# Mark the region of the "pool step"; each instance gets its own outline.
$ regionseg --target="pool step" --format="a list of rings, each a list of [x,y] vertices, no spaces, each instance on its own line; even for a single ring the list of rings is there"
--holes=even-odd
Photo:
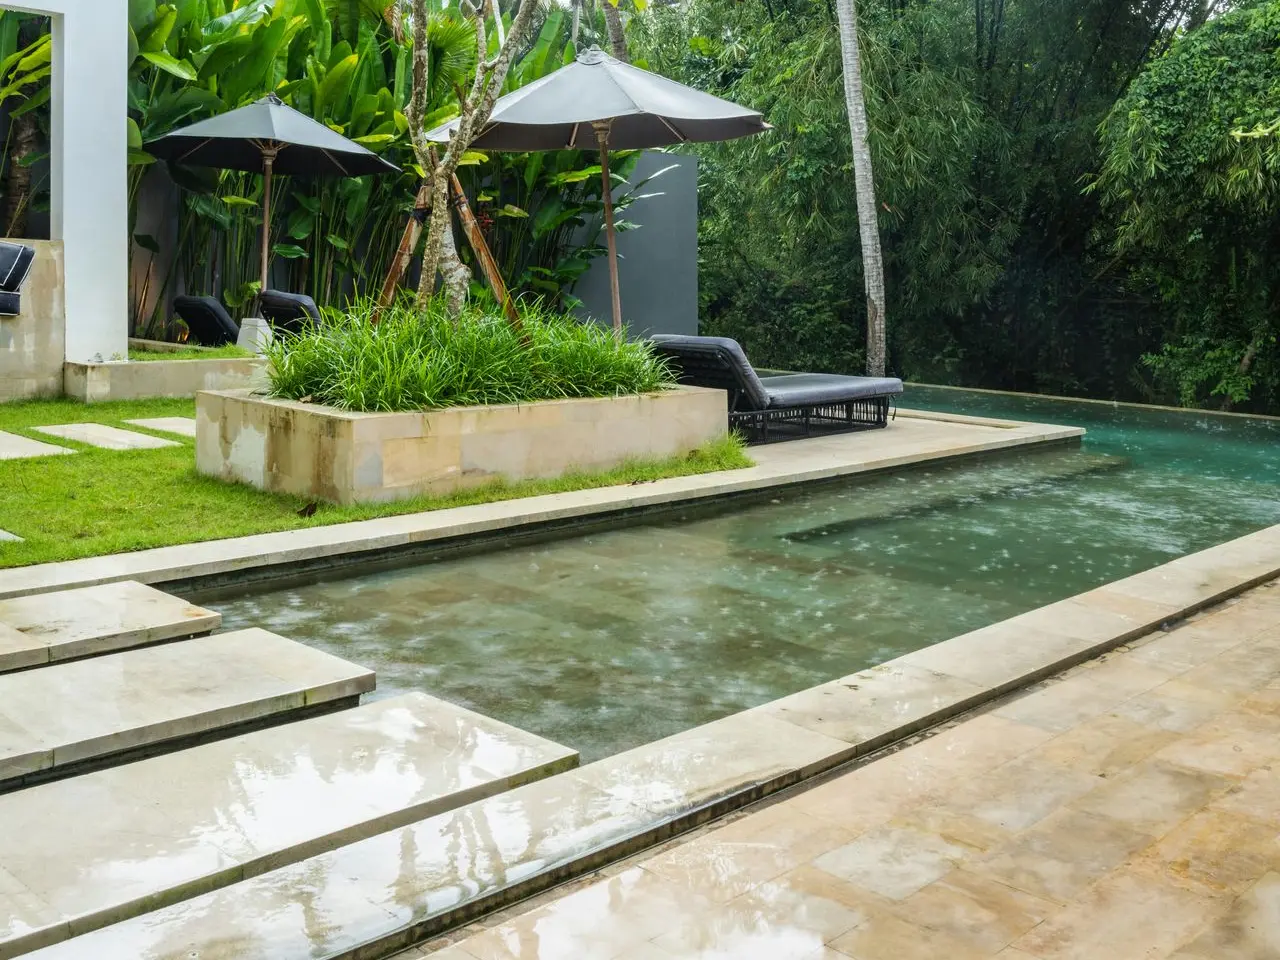
[[[577,752],[424,694],[415,693],[6,794],[0,801],[0,958],[13,957],[425,818],[429,818],[577,765]],[[471,839],[458,837],[464,848],[434,851],[439,857],[470,857],[495,840],[490,831],[503,829],[502,843],[537,844],[537,824],[475,822]],[[416,882],[401,871],[423,852],[404,849],[404,863],[377,862],[370,865],[391,884]],[[259,950],[244,944],[244,950],[209,955],[258,956]]]
[[[288,714],[357,702],[359,695],[374,689],[374,672],[266,631],[249,629],[0,675],[0,790],[98,765],[156,749],[168,742],[216,734],[219,730],[284,718]]]
[[[34,595],[0,601],[0,673],[209,633],[221,624],[220,615],[132,580]]]

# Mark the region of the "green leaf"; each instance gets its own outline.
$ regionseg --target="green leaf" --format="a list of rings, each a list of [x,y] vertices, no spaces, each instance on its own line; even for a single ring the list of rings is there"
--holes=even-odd
[[[142,51],[141,56],[156,67],[172,75],[184,80],[193,81],[197,80],[197,73],[192,65],[185,60],[180,60],[165,52]]]
[[[365,136],[353,138],[353,142],[369,147],[380,146],[393,142],[398,138],[394,135],[390,134],[371,134]]]
[[[153,26],[139,39],[141,52],[159,52],[165,49],[178,18],[178,11],[176,7],[167,5],[157,8],[158,18]]]
[[[136,122],[133,118],[126,118],[127,132],[127,145],[130,150],[141,150],[143,146],[143,138],[140,130]]]
[[[153,254],[159,254],[161,249],[158,241],[154,236],[147,234],[134,234],[134,241],[137,245]]]
[[[220,198],[225,205],[232,207],[238,207],[242,208],[246,207],[255,208],[259,206],[259,203],[251,199],[242,196],[232,195],[225,195]]]
[[[343,238],[334,234],[329,234],[326,238],[329,244],[341,250],[345,251],[350,250],[350,244]]]
[[[496,211],[497,216],[501,217],[520,218],[529,218],[528,212],[510,203],[504,205]]]
[[[272,253],[276,256],[286,259],[305,259],[309,256],[306,250],[300,246],[293,244],[278,243],[272,246]]]
[[[142,150],[134,150],[132,149],[127,152],[127,165],[132,166],[144,166],[156,163],[156,158]]]

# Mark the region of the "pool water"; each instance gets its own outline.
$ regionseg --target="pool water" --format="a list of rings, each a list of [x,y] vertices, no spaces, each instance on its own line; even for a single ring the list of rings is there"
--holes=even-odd
[[[852,672],[1280,521],[1280,422],[923,388],[911,388],[903,406],[1083,426],[1090,432],[1081,447],[1055,447],[808,487],[755,505],[721,504],[649,524],[474,556],[246,594],[208,604],[222,612],[226,629],[258,625],[377,670],[378,698],[420,689],[579,749],[585,761],[609,755]]]

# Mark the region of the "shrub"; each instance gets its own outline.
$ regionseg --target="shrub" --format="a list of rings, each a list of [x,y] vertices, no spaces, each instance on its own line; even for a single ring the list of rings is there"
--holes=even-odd
[[[406,301],[384,312],[378,325],[372,324],[374,304],[364,301],[298,334],[282,336],[268,348],[271,394],[277,397],[315,402],[353,411],[386,412],[468,405],[502,404],[577,397],[598,397],[651,392],[669,387],[674,381],[666,365],[645,342],[619,341],[606,328],[538,307],[522,306],[523,339],[502,316],[473,305],[458,318],[449,317],[438,301],[422,312]]]

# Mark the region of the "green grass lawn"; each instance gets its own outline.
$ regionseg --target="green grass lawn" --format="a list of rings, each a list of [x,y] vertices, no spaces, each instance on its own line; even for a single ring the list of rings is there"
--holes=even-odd
[[[0,542],[0,567],[11,567],[283,530],[305,528],[385,516],[594,487],[634,483],[752,465],[739,441],[732,438],[683,458],[634,464],[606,473],[570,476],[553,480],[486,486],[448,497],[424,497],[392,504],[344,507],[321,503],[313,516],[303,519],[297,512],[308,504],[304,498],[269,494],[199,476],[194,472],[194,441],[157,433],[181,445],[158,450],[108,451],[34,433],[31,427],[89,421],[148,432],[122,422],[131,419],[195,415],[192,400],[153,400],[86,405],[62,400],[0,404],[0,429],[79,450],[76,455],[0,461],[0,528],[25,538],[25,543]]]
[[[191,347],[173,351],[155,351],[136,348],[130,348],[128,352],[129,361],[145,361],[201,360],[238,358],[249,358],[255,355],[250,351],[232,344],[210,348],[201,348]]]

